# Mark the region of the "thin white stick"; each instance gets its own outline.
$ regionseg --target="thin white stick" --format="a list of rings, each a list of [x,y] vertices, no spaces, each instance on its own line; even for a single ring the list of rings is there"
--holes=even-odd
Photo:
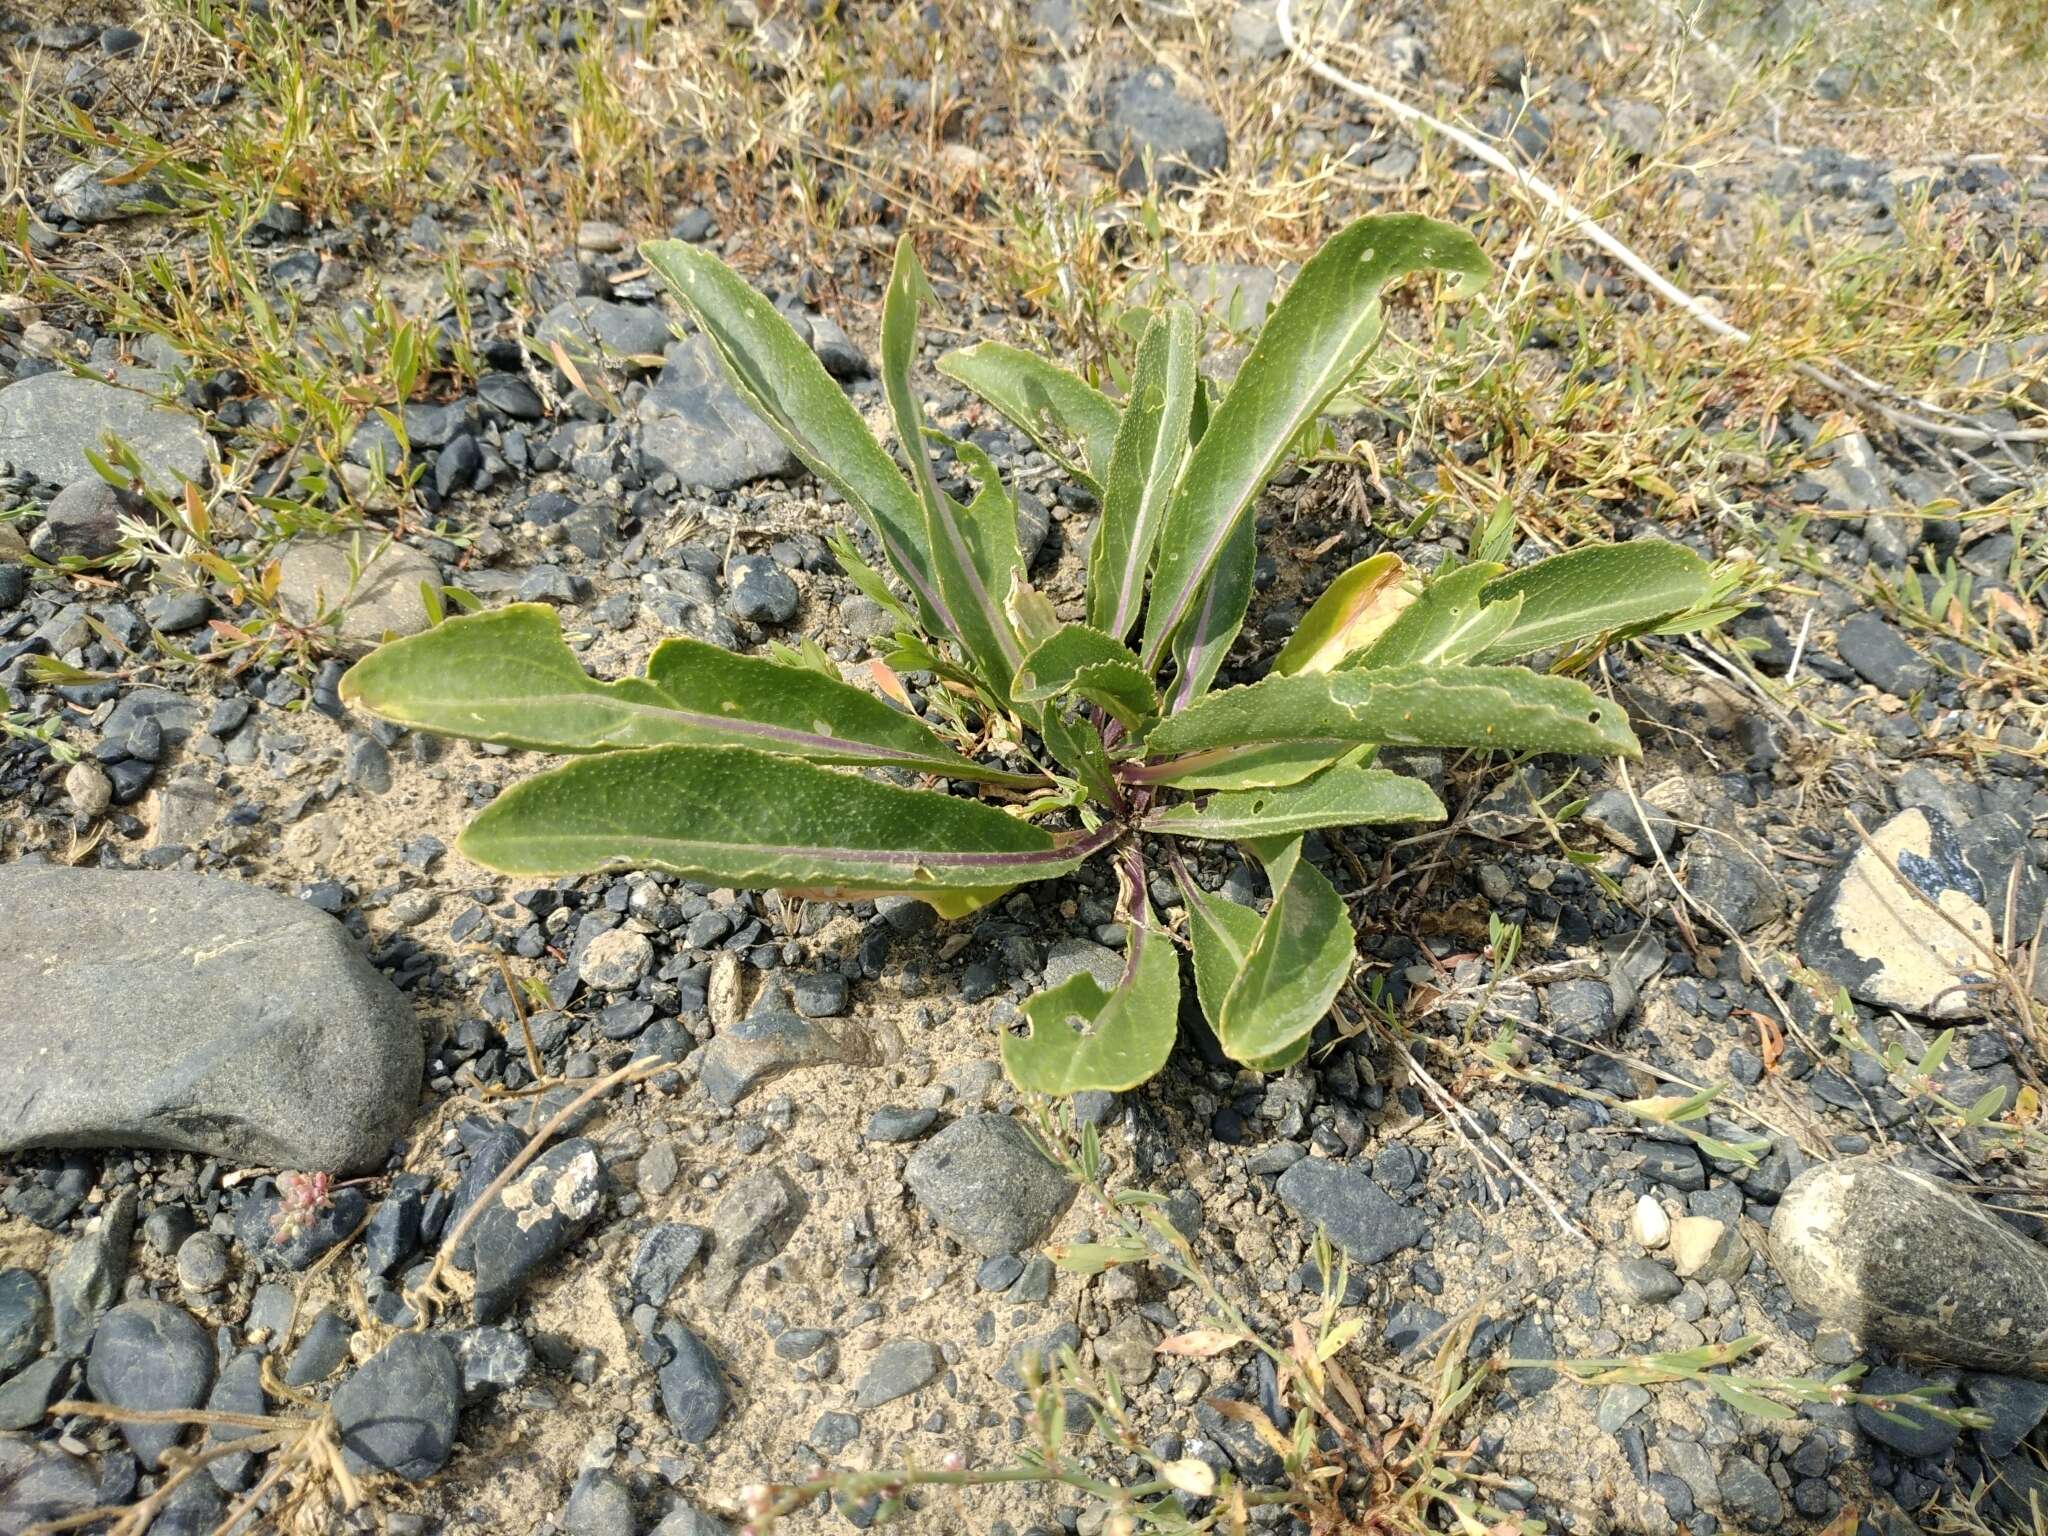
[[[1284,44],[1313,74],[1344,91],[1365,100],[1410,126],[1437,134],[1513,180],[1522,189],[1561,216],[1573,232],[1624,266],[1651,290],[1719,340],[1739,347],[1753,344],[1754,336],[1714,313],[1704,302],[1678,287],[1543,178],[1514,162],[1489,142],[1372,85],[1341,72],[1302,42],[1293,28],[1293,0],[1277,0],[1276,21]],[[1936,415],[1966,420],[1959,414],[1896,390],[1836,360],[1833,371],[1798,360],[1789,365],[1794,372],[1856,406],[1873,413],[1892,426],[1971,445],[2048,442],[2048,428],[1995,432],[1983,427],[1933,419]],[[1910,410],[1884,404],[1880,396],[1901,400]]]

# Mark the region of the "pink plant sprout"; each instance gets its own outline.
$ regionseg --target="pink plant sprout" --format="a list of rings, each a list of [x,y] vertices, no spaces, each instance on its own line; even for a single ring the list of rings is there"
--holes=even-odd
[[[279,1175],[276,1185],[282,1202],[272,1218],[272,1241],[278,1244],[287,1243],[308,1227],[316,1216],[329,1205],[333,1185],[331,1175],[324,1172],[307,1174],[289,1172]]]

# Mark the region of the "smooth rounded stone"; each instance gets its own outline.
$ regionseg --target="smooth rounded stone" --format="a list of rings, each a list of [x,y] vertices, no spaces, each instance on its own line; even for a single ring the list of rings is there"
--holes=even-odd
[[[1608,983],[1597,978],[1574,978],[1555,982],[1544,990],[1545,1017],[1552,1031],[1568,1039],[1583,1043],[1602,1039],[1613,1032],[1618,1022],[1616,1000]]]
[[[1748,934],[1784,916],[1788,904],[1783,879],[1740,841],[1707,830],[1692,836],[1680,865],[1679,876],[1688,894],[1736,934]]]
[[[1971,1406],[1985,1412],[1993,1420],[1989,1426],[1975,1432],[1978,1445],[1987,1456],[1998,1459],[2011,1455],[2048,1415],[2048,1382],[1999,1375],[1971,1374],[1962,1379],[1963,1394]]]
[[[262,1356],[259,1351],[245,1350],[235,1355],[221,1370],[205,1405],[210,1412],[254,1416],[266,1414],[269,1405],[262,1385]],[[256,1452],[240,1452],[221,1456],[208,1463],[208,1470],[216,1484],[225,1492],[234,1493],[246,1489],[254,1479],[257,1461]],[[209,1450],[259,1432],[234,1426],[216,1425],[208,1428],[206,1443]]]
[[[59,1387],[74,1363],[70,1357],[49,1355],[30,1362],[11,1376],[0,1380],[0,1431],[30,1430],[42,1421],[49,1405],[57,1399]]]
[[[673,1510],[650,1532],[648,1536],[731,1536],[730,1526],[688,1505],[682,1505]]]
[[[341,1171],[379,1167],[416,1112],[424,1054],[422,1036],[404,996],[367,961],[346,928],[304,903],[266,889],[178,871],[121,871],[18,863],[0,867],[0,910],[9,913],[8,942],[0,947],[0,995],[35,996],[35,1010],[0,1011],[0,1154],[35,1147],[144,1147],[188,1151],[236,1164]]]
[[[713,1215],[710,1230],[711,1251],[701,1284],[707,1304],[721,1307],[729,1301],[746,1273],[780,1253],[804,1218],[809,1204],[807,1197],[779,1168],[767,1168],[749,1174],[733,1183]]]
[[[786,1330],[775,1339],[774,1348],[778,1357],[791,1361],[809,1359],[831,1343],[834,1336],[829,1330],[816,1328],[794,1328]]]
[[[13,1454],[0,1463],[0,1531],[23,1532],[40,1523],[60,1521],[104,1504],[94,1465],[51,1444],[25,1447],[18,1460]]]
[[[1661,1203],[1652,1195],[1645,1193],[1639,1197],[1631,1213],[1631,1233],[1640,1245],[1651,1250],[1662,1248],[1669,1241],[1672,1227],[1671,1219]]]
[[[1726,1460],[1715,1483],[1723,1510],[1732,1519],[1735,1529],[1742,1531],[1769,1531],[1777,1528],[1786,1514],[1782,1497],[1766,1472],[1745,1456],[1733,1453]]]
[[[572,359],[605,361],[659,358],[674,338],[666,313],[658,306],[624,304],[584,294],[567,300],[550,309],[536,325],[535,336],[545,352],[552,343],[559,342]]]
[[[634,1295],[657,1307],[662,1306],[703,1249],[708,1235],[702,1227],[681,1223],[655,1225],[643,1235],[636,1249],[631,1271],[631,1288]]]
[[[631,991],[645,975],[653,959],[652,944],[646,935],[630,929],[617,928],[596,935],[585,947],[580,961],[578,974],[585,985],[599,991],[612,992]]]
[[[834,972],[813,972],[796,977],[791,986],[791,998],[796,1011],[803,1016],[812,1018],[837,1016],[844,1013],[849,1003],[850,987],[846,978]]]
[[[197,420],[183,411],[160,405],[136,389],[58,371],[35,375],[0,388],[0,459],[42,482],[68,487],[81,482],[100,483],[86,451],[101,452],[107,436],[117,438],[136,454],[146,482],[165,495],[178,496],[187,482],[204,482],[212,457],[210,438]]]
[[[760,1086],[795,1068],[831,1065],[872,1065],[876,1057],[866,1037],[854,1030],[841,1035],[792,1011],[780,987],[765,986],[746,1017],[720,1030],[703,1052],[699,1078],[707,1094],[722,1107],[733,1108]]]
[[[1086,974],[1107,990],[1120,984],[1125,964],[1125,956],[1093,941],[1069,938],[1054,942],[1048,950],[1043,971],[1045,988],[1052,989],[1077,975]]]
[[[855,1407],[862,1410],[871,1409],[912,1394],[932,1380],[943,1368],[943,1361],[936,1347],[922,1340],[904,1339],[886,1342],[872,1358],[855,1388]]]
[[[530,1373],[534,1363],[533,1348],[522,1335],[507,1328],[487,1327],[469,1330],[455,1336],[455,1346],[460,1370],[463,1401],[469,1405],[521,1385]]]
[[[142,518],[148,509],[145,501],[113,486],[95,476],[66,485],[50,503],[43,522],[29,540],[31,551],[40,559],[53,562],[69,557],[97,560],[118,553],[123,541],[122,518]]]
[[[998,1254],[984,1260],[976,1271],[975,1282],[978,1289],[991,1292],[1004,1291],[1019,1278],[1024,1268],[1024,1261],[1017,1254]]]
[[[1630,1258],[1603,1267],[1603,1273],[1610,1289],[1629,1301],[1646,1304],[1659,1303],[1677,1297],[1684,1285],[1671,1270],[1647,1258]]]
[[[880,1108],[871,1116],[863,1133],[864,1139],[871,1143],[894,1144],[913,1141],[923,1136],[936,1121],[939,1111],[931,1107],[911,1108],[890,1105]]]
[[[481,1214],[470,1230],[467,1265],[476,1277],[472,1306],[477,1323],[490,1324],[502,1318],[535,1269],[571,1242],[596,1214],[605,1193],[606,1179],[598,1148],[587,1139],[573,1138],[551,1146],[515,1177]]]
[[[1602,1391],[1598,1400],[1595,1417],[1600,1429],[1610,1434],[1619,1430],[1651,1402],[1651,1394],[1642,1386],[1630,1383],[1618,1383],[1609,1386]]]
[[[167,1411],[199,1408],[206,1400],[214,1379],[215,1350],[204,1328],[184,1309],[153,1300],[136,1300],[114,1307],[99,1323],[87,1361],[86,1378],[95,1400],[123,1409]],[[187,1427],[183,1424],[121,1423],[118,1428],[144,1467],[156,1467],[163,1452],[181,1440]]]
[[[1225,167],[1228,160],[1229,136],[1223,121],[1206,106],[1178,94],[1172,74],[1162,66],[1148,66],[1109,90],[1101,118],[1092,136],[1092,145],[1101,161],[1115,173],[1122,189],[1132,192],[1188,186]]]
[[[632,1494],[628,1485],[614,1474],[599,1468],[592,1468],[582,1473],[571,1492],[560,1524],[565,1536],[634,1536],[636,1525]]]
[[[5,1379],[37,1356],[44,1343],[49,1323],[49,1310],[42,1282],[34,1272],[21,1268],[11,1268],[0,1272],[0,1379]]]
[[[1933,686],[1938,675],[1932,665],[1915,650],[1902,634],[1876,613],[1863,610],[1848,616],[1837,629],[1836,652],[1856,674],[1886,694],[1904,698]]]
[[[461,1377],[453,1354],[442,1339],[430,1334],[400,1333],[336,1389],[331,1400],[345,1460],[357,1475],[387,1471],[414,1483],[432,1476],[448,1462],[456,1439],[461,1403]]]
[[[671,472],[681,484],[711,491],[727,490],[765,478],[779,478],[795,473],[799,463],[785,443],[752,409],[727,378],[707,337],[696,335],[666,347],[665,364],[635,409],[641,424],[640,451],[651,472]]]
[[[1304,1159],[1293,1164],[1281,1175],[1275,1187],[1280,1200],[1296,1218],[1311,1229],[1319,1226],[1355,1262],[1374,1265],[1419,1242],[1427,1227],[1421,1212],[1397,1203],[1361,1169],[1320,1159]]]
[[[727,609],[736,618],[751,622],[778,625],[787,623],[796,616],[801,596],[794,582],[771,557],[764,555],[747,555],[732,559],[727,570]]]
[[[324,1381],[348,1359],[353,1325],[344,1315],[332,1309],[322,1309],[313,1320],[293,1352],[282,1377],[288,1387],[307,1388]]]
[[[1680,1278],[1698,1278],[1704,1283],[1717,1278],[1732,1283],[1746,1273],[1750,1255],[1748,1246],[1739,1235],[1734,1225],[1712,1217],[1689,1215],[1672,1221],[1669,1250],[1674,1269]]]
[[[53,1341],[58,1352],[69,1355],[83,1354],[93,1335],[94,1328],[101,1315],[121,1293],[128,1271],[128,1261],[138,1202],[135,1189],[122,1190],[70,1244],[49,1273]]]
[[[278,601],[286,617],[295,624],[312,625],[324,615],[335,621],[330,631],[335,648],[344,655],[361,656],[388,637],[413,636],[429,627],[431,620],[421,585],[441,586],[441,569],[430,556],[405,544],[390,543],[366,561],[352,584],[350,562],[355,553],[354,540],[302,537],[289,541],[279,559]]]
[[[698,1336],[679,1322],[665,1318],[655,1327],[654,1338],[669,1356],[657,1372],[657,1383],[666,1416],[677,1436],[687,1444],[702,1445],[714,1434],[730,1403],[723,1371],[714,1355]]]
[[[1889,1415],[1868,1403],[1856,1403],[1852,1411],[1861,1433],[1907,1456],[1927,1458],[1944,1457],[1961,1436],[1958,1426],[1932,1417],[1909,1401],[1891,1396],[1929,1387],[1950,1388],[1950,1381],[1927,1377],[1893,1366],[1879,1366],[1857,1383],[1857,1391],[1891,1401]],[[1936,1407],[1954,1408],[1954,1397],[1946,1390],[1931,1399]]]
[[[177,1270],[181,1287],[191,1293],[202,1295],[214,1291],[227,1281],[230,1265],[230,1256],[226,1243],[217,1235],[209,1231],[194,1232],[179,1246],[177,1257]]]
[[[1976,990],[1989,982],[1982,957],[1993,937],[1982,881],[1966,861],[1952,828],[1938,813],[1911,807],[1882,822],[1808,902],[1798,930],[1798,952],[1803,961],[1866,1003],[1941,1020],[1975,1019],[1984,1012]],[[1958,933],[1937,911],[1963,928]]]
[[[1792,1181],[1778,1205],[1770,1229],[1770,1254],[1796,1303],[1827,1324],[1852,1330],[1867,1343],[1920,1358],[1987,1371],[2036,1374],[2048,1369],[2048,1253],[1981,1208],[1926,1175],[1864,1158],[1815,1166]]]
[[[1005,1115],[981,1113],[955,1120],[912,1153],[906,1164],[906,1180],[919,1203],[941,1229],[975,1253],[991,1256],[1033,1249],[1048,1235],[1074,1197],[1075,1187],[1043,1154],[1025,1128]]]
[[[482,403],[515,420],[532,421],[541,419],[545,413],[544,403],[532,384],[520,373],[494,372],[480,375],[477,381],[477,394]]]
[[[1660,852],[1669,852],[1676,842],[1678,826],[1670,817],[1645,801],[1638,810],[1638,798],[1619,788],[1609,788],[1597,792],[1589,798],[1579,817],[1582,821],[1612,845],[1643,862],[1653,862]]]
[[[228,1504],[221,1490],[209,1478],[195,1477],[189,1479],[174,1491],[149,1525],[149,1536],[212,1536],[228,1512]]]

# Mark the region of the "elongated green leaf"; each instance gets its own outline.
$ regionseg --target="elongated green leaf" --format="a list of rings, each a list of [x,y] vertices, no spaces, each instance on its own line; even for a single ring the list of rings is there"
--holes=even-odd
[[[1184,790],[1236,791],[1281,788],[1299,783],[1336,765],[1358,749],[1350,744],[1319,740],[1300,742],[1256,743],[1227,747],[1126,766],[1121,776],[1132,783],[1167,785]]]
[[[1107,480],[1120,413],[1114,403],[1075,375],[1031,353],[998,342],[982,342],[946,353],[937,362],[938,371],[973,391],[1016,426],[1099,499]]]
[[[1242,628],[1256,574],[1257,543],[1256,524],[1249,518],[1240,523],[1199,589],[1193,609],[1174,636],[1171,649],[1177,668],[1167,694],[1167,713],[1176,713],[1206,694]]]
[[[1586,641],[1606,632],[1658,619],[1690,607],[1707,594],[1710,572],[1706,562],[1686,547],[1661,540],[1643,539],[1621,544],[1585,546],[1503,575],[1483,588],[1482,599],[1493,604],[1518,594],[1523,601],[1515,622],[1476,658],[1482,662],[1501,660]]]
[[[417,729],[531,750],[583,753],[674,744],[733,744],[824,763],[896,768],[1026,788],[1042,780],[967,761],[914,717],[863,691],[811,668],[740,655],[692,639],[670,639],[655,647],[644,676],[603,683],[591,677],[562,639],[556,611],[541,604],[521,604],[451,619],[424,633],[388,644],[355,664],[342,680],[341,696],[380,718]]]
[[[1101,513],[1091,544],[1087,583],[1088,622],[1121,641],[1137,621],[1164,511],[1189,450],[1189,425],[1196,392],[1195,323],[1191,309],[1178,303],[1152,321],[1140,343],[1130,396],[1116,437]]]
[[[1156,1074],[1169,1057],[1176,1034],[1180,989],[1178,956],[1171,942],[1148,912],[1130,925],[1124,974],[1114,990],[1106,990],[1085,970],[1027,1000],[1023,1008],[1031,1029],[1028,1035],[1004,1034],[1001,1048],[1004,1067],[1012,1082],[1022,1090],[1064,1097],[1080,1091],[1120,1091],[1134,1087]]]
[[[1077,623],[1063,626],[1028,653],[1016,677],[1013,694],[1022,702],[1044,701],[1073,693],[1102,706],[1131,728],[1158,712],[1157,691],[1126,646],[1106,633]]]
[[[458,846],[466,856],[509,875],[550,876],[616,869],[658,869],[716,885],[865,896],[903,892],[931,901],[975,904],[1019,883],[1069,873],[1115,832],[1057,839],[1040,827],[976,801],[900,787],[738,746],[672,746],[583,757],[513,786],[486,807],[463,833]]]
[[[910,366],[916,350],[916,324],[920,303],[932,293],[908,235],[900,239],[883,309],[881,340],[881,374],[894,424],[923,513],[926,557],[951,622],[949,627],[985,683],[1005,702],[1022,651],[1003,606],[1019,573],[1014,523],[1000,528],[1001,518],[978,518],[940,491],[926,450],[924,416],[910,385]]]
[[[1415,778],[1385,770],[1346,765],[1336,767],[1293,787],[1212,795],[1203,805],[1180,804],[1154,813],[1144,822],[1147,832],[1230,841],[1292,836],[1318,828],[1354,825],[1435,821],[1444,818],[1445,808],[1426,784]]]
[[[1407,566],[1396,553],[1382,552],[1356,564],[1334,579],[1312,606],[1273,662],[1272,673],[1285,676],[1329,671],[1342,664],[1347,657],[1371,647],[1416,599],[1407,582]]]
[[[1354,934],[1342,899],[1330,882],[1302,856],[1298,837],[1261,855],[1275,894],[1219,1012],[1211,1021],[1223,1050],[1235,1059],[1266,1070],[1300,1048],[1327,1012],[1354,961]]]
[[[1488,603],[1481,596],[1482,589],[1500,573],[1500,565],[1477,562],[1427,582],[1418,599],[1399,614],[1373,644],[1339,663],[1343,668],[1455,664],[1472,660],[1512,625],[1521,607],[1520,594],[1512,594],[1503,601]]]
[[[1211,695],[1153,728],[1144,744],[1148,757],[1157,759],[1258,744],[1327,742],[1333,745],[1450,746],[1635,756],[1640,751],[1621,709],[1574,680],[1539,676],[1516,667],[1403,667],[1268,679]],[[1125,777],[1155,778],[1126,771]]]
[[[1186,911],[1198,1000],[1212,1025],[1220,1018],[1231,988],[1243,969],[1262,922],[1258,910],[1220,895],[1202,891],[1181,867],[1176,872]]]
[[[924,546],[924,522],[918,498],[816,355],[766,299],[709,252],[682,241],[652,241],[639,247],[644,258],[711,340],[735,386],[813,474],[835,488],[873,527],[892,565],[911,588],[927,624],[951,631]]]
[[[1166,514],[1141,657],[1153,669],[1163,660],[1176,633],[1194,610],[1204,582],[1299,432],[1356,370],[1378,338],[1381,322],[1379,296],[1390,282],[1425,267],[1451,271],[1477,281],[1489,268],[1474,240],[1452,226],[1412,215],[1379,215],[1359,219],[1328,241],[1305,265],[1270,317],[1194,450]]]

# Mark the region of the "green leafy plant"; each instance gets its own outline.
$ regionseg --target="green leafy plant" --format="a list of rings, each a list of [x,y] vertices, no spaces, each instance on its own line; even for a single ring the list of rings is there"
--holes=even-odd
[[[540,876],[639,866],[726,885],[848,898],[908,893],[958,917],[1026,882],[1067,875],[1098,854],[1114,861],[1128,933],[1123,973],[1113,986],[1080,974],[1026,1001],[1027,1030],[1003,1040],[1004,1066],[1020,1087],[1050,1094],[1132,1087],[1161,1069],[1175,1038],[1182,982],[1177,947],[1150,899],[1148,857],[1160,846],[1185,901],[1196,994],[1225,1051],[1251,1067],[1275,1069],[1299,1058],[1353,965],[1354,935],[1341,894],[1304,853],[1304,835],[1329,827],[1438,820],[1445,810],[1426,785],[1373,764],[1380,745],[1636,755],[1624,714],[1578,681],[1505,663],[1648,628],[1704,601],[1708,568],[1676,544],[1593,545],[1513,570],[1479,560],[1424,584],[1393,553],[1374,555],[1330,584],[1258,683],[1211,689],[1248,611],[1258,495],[1332,397],[1356,378],[1382,327],[1381,292],[1404,275],[1432,269],[1477,282],[1488,263],[1464,232],[1417,216],[1361,218],[1307,261],[1220,398],[1197,373],[1198,327],[1186,307],[1165,307],[1146,327],[1123,405],[1040,358],[988,342],[953,352],[940,362],[1100,496],[1082,618],[1064,619],[1026,577],[1010,490],[974,444],[948,442],[975,486],[964,504],[936,476],[911,372],[918,309],[933,296],[909,240],[899,244],[884,303],[880,362],[901,465],[771,304],[713,256],[686,243],[652,242],[642,252],[713,344],[738,390],[874,533],[889,577],[840,536],[833,548],[850,579],[894,618],[886,701],[842,678],[814,648],[743,657],[688,638],[663,642],[641,676],[603,683],[585,673],[548,609],[524,604],[457,619],[379,650],[348,673],[343,694],[378,716],[416,728],[579,757],[501,794],[463,834],[463,852],[506,873]],[[1273,894],[1264,910],[1200,889],[1176,850],[1184,838],[1237,842],[1264,868]],[[923,718],[910,710],[900,672],[926,674]]]

